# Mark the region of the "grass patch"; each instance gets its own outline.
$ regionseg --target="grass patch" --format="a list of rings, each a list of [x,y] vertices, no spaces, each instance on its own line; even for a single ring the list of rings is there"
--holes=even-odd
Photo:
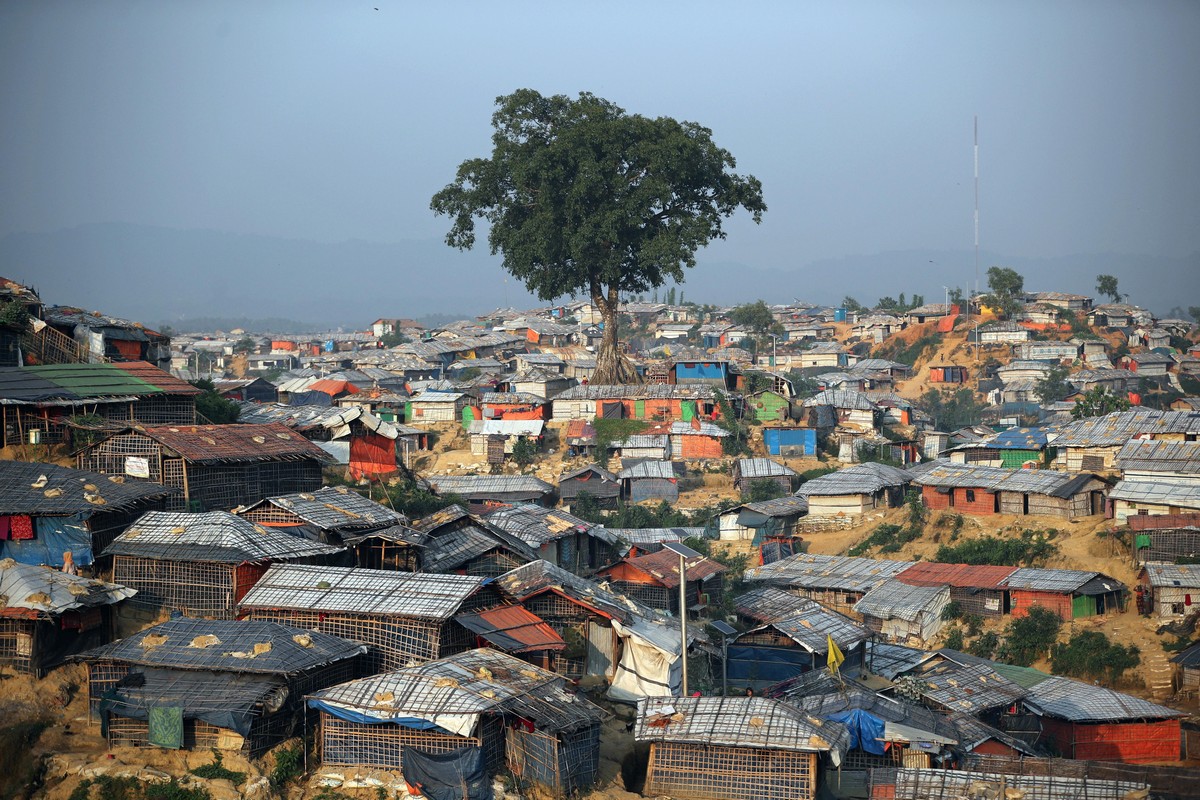
[[[98,787],[97,796],[98,800],[211,800],[211,795],[206,789],[182,787],[174,778],[165,784],[149,784],[143,783],[132,777],[123,778],[101,775],[94,779],[86,779],[78,784],[67,800],[88,800],[93,796],[92,787]]]
[[[244,782],[247,776],[245,772],[230,770],[223,765],[223,755],[217,750],[213,750],[214,761],[209,764],[199,766],[190,770],[191,774],[207,779],[228,779],[236,786]]]

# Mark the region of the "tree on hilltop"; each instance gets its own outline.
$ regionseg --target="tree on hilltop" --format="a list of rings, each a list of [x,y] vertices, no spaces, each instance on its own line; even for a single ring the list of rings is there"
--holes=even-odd
[[[634,382],[637,375],[617,347],[620,296],[646,292],[668,281],[683,282],[683,268],[695,266],[695,250],[725,236],[721,221],[744,207],[758,223],[766,209],[758,179],[729,172],[737,165],[733,156],[713,143],[710,130],[695,123],[632,114],[593,94],[544,96],[528,88],[497,98],[490,157],[461,162],[454,181],[433,196],[430,209],[453,220],[446,243],[465,250],[476,244],[475,220],[487,221],[490,252],[502,255],[504,268],[544,301],[564,295],[586,294],[602,315],[604,329],[593,384]]]

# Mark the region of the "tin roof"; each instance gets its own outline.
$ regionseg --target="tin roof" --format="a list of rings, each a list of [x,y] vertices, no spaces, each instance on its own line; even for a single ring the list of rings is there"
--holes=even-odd
[[[180,617],[164,622],[125,638],[81,654],[81,660],[111,660],[144,667],[245,673],[298,673],[363,654],[367,648],[336,636],[261,620],[209,620]]]
[[[874,462],[866,462],[817,477],[805,482],[795,494],[802,497],[847,495],[856,494],[873,494],[889,487],[905,485],[913,481],[912,475],[905,470]]]
[[[414,718],[428,721],[448,730],[456,727],[454,717],[468,717],[458,723],[468,732],[475,728],[475,715],[506,712],[534,722],[543,729],[571,730],[592,725],[604,719],[604,712],[567,686],[566,679],[508,654],[493,649],[475,649],[422,664],[329,687],[310,695],[310,704],[351,711],[377,721],[403,723]]]
[[[1118,469],[1127,470],[1182,473],[1187,475],[1200,474],[1200,441],[1130,440],[1123,445],[1116,455]]]
[[[651,609],[602,585],[574,575],[566,570],[542,560],[538,560],[514,569],[495,579],[499,590],[513,601],[520,602],[549,590],[589,606],[608,616],[624,621],[636,615],[651,619],[660,616]]]
[[[623,559],[625,563],[655,578],[663,585],[669,588],[677,588],[679,584],[679,566],[680,556],[672,551],[664,549],[653,553],[631,558]],[[686,578],[688,582],[701,581],[726,571],[727,567],[702,554],[699,558],[690,558],[685,560]]]
[[[517,537],[534,549],[562,538],[580,533],[586,533],[609,543],[615,542],[615,538],[600,525],[595,525],[564,511],[528,504],[500,508],[485,515],[485,519],[492,525]]]
[[[147,436],[191,463],[218,463],[313,459],[326,463],[332,458],[316,445],[278,422],[260,425],[248,424],[181,426],[168,425],[140,428],[132,428],[125,431]]]
[[[1019,470],[974,464],[960,464],[939,460],[933,466],[919,471],[913,480],[917,484],[941,488],[976,488],[992,492],[1006,491],[1020,493],[1040,494],[1060,498],[1069,498],[1085,488],[1096,476],[1090,473],[1073,474],[1049,470]]]
[[[652,697],[639,700],[634,740],[642,742],[671,742],[709,746],[842,753],[849,749],[849,733],[840,723],[820,720],[784,702],[760,697]]]
[[[1005,588],[1003,581],[1015,571],[1016,567],[1004,566],[953,564],[947,564],[931,562],[918,562],[896,575],[897,580],[911,585],[932,586],[940,586],[947,585],[958,588],[991,589],[995,590]]]
[[[722,438],[729,436],[729,432],[712,422],[697,420],[691,422],[678,421],[671,423],[669,430],[670,435],[677,436],[695,435]]]
[[[1176,588],[1195,589],[1200,588],[1200,565],[1180,565],[1154,562],[1144,565],[1144,571],[1151,586],[1158,588]]]
[[[98,607],[117,603],[136,594],[135,590],[111,583],[74,576],[52,568],[19,563],[10,558],[0,559],[0,598],[3,602],[0,612],[0,616],[45,618],[78,608]]]
[[[1123,583],[1097,572],[1060,569],[1032,568],[1025,567],[1014,570],[1012,574],[1003,580],[1002,585],[1007,588],[1058,593],[1075,593],[1091,581],[1099,579],[1102,587],[1110,591],[1120,591],[1126,589]]]
[[[473,436],[477,435],[484,436],[498,435],[506,437],[517,436],[525,436],[538,437],[542,435],[545,423],[541,420],[493,419],[473,420],[469,425],[468,433]]]
[[[802,402],[804,407],[809,407],[826,405],[841,409],[874,411],[876,406],[869,397],[863,393],[850,390],[825,390]]]
[[[667,528],[607,528],[608,532],[620,539],[642,549],[656,545],[660,546],[667,542],[681,542],[688,538],[704,538],[704,527],[669,527]]]
[[[843,650],[852,648],[871,637],[871,631],[842,615],[827,609],[814,601],[800,598],[802,602],[784,616],[774,619],[744,635],[748,635],[771,627],[812,653],[827,654],[829,636]]]
[[[800,553],[772,563],[747,570],[745,577],[747,581],[761,581],[770,585],[804,588],[825,588],[859,592],[865,592],[879,585],[914,563],[910,561],[893,561],[847,556],[837,556]]]
[[[1148,784],[1140,782],[1099,780],[1090,777],[1085,779],[1057,775],[1049,776],[1026,774],[1001,774],[961,770],[933,770],[902,767],[896,770],[895,798],[921,798],[925,800],[955,800],[972,795],[980,785],[1006,787],[1014,796],[1029,800],[1120,800],[1131,797],[1141,797],[1140,791],[1147,788]]]
[[[128,510],[178,493],[178,489],[122,476],[111,476],[39,462],[0,461],[0,514],[24,514],[36,516],[65,516],[79,513],[88,516],[95,512]]]
[[[324,487],[312,493],[299,493],[268,498],[246,507],[235,509],[234,513],[242,514],[265,505],[272,505],[295,515],[305,522],[323,530],[347,530],[389,526],[407,522],[407,518],[402,514],[373,501],[344,486],[334,487]]]
[[[749,502],[729,510],[747,509],[767,517],[788,517],[807,513],[809,506],[807,498],[802,496],[786,496],[764,501]]]
[[[1127,479],[1119,482],[1107,493],[1110,499],[1139,503],[1175,506],[1191,509],[1200,509],[1200,485],[1192,479],[1159,478],[1152,480]]]
[[[0,368],[0,398],[9,403],[35,403],[52,400],[69,401],[133,398],[164,394],[179,396],[196,396],[202,391],[147,362],[126,362],[89,364],[63,364]]]
[[[913,673],[919,678],[923,698],[948,710],[976,714],[1002,706],[1009,706],[1026,696],[1027,690],[1002,676],[994,670],[983,664],[960,664],[953,661],[938,660],[927,662]]]
[[[619,480],[638,479],[665,479],[674,481],[677,477],[671,461],[664,461],[645,460],[624,468],[618,474]]]
[[[597,464],[589,464],[561,474],[559,478],[560,486],[563,481],[570,480],[581,476],[590,472],[605,482],[616,482],[618,479],[616,475]]]
[[[784,464],[779,463],[768,458],[740,458],[735,463],[735,469],[742,479],[750,479],[780,477],[795,477],[797,472]]]
[[[1085,447],[1120,446],[1136,436],[1143,434],[1200,432],[1200,413],[1163,411],[1140,407],[1103,416],[1078,420],[1065,425],[1053,443],[1059,447]]]
[[[264,527],[230,513],[221,511],[194,513],[150,511],[144,514],[105,549],[103,554],[178,561],[192,561],[234,564],[259,563],[338,554],[342,548],[325,545],[275,529]]]
[[[1105,688],[1059,676],[1053,676],[1029,688],[1024,704],[1039,714],[1077,722],[1115,722],[1186,717],[1186,713]]]
[[[567,647],[561,636],[543,620],[520,605],[501,606],[481,612],[462,614],[455,617],[457,622],[488,641],[499,649],[509,653],[520,653],[550,650],[559,651]]]
[[[428,479],[438,493],[458,495],[465,498],[484,497],[499,495],[511,495],[528,499],[540,498],[554,492],[554,486],[531,475],[468,475],[464,476],[430,476]]]
[[[853,607],[857,613],[882,619],[896,618],[915,623],[922,613],[940,613],[941,608],[949,601],[949,590],[947,586],[915,586],[903,583],[898,580],[888,580],[865,594]]]
[[[450,574],[412,573],[351,567],[331,567],[301,564],[276,564],[253,586],[239,604],[242,609],[260,608],[354,613],[363,615],[405,617],[438,621],[448,619],[458,612],[463,602],[477,591],[485,583],[482,577]]]
[[[786,617],[795,612],[806,607],[811,601],[772,586],[762,586],[744,593],[734,599],[734,608],[738,614],[760,622],[768,623]]]

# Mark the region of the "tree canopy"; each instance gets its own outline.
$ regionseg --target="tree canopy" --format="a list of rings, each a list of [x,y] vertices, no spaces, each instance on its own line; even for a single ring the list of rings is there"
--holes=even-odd
[[[1072,418],[1077,420],[1090,417],[1103,416],[1113,412],[1128,410],[1131,406],[1130,401],[1124,396],[1116,393],[1106,387],[1097,385],[1083,393],[1077,400],[1071,410]]]
[[[544,96],[530,88],[497,98],[490,157],[470,159],[459,165],[455,180],[432,197],[431,210],[453,221],[445,242],[462,250],[474,247],[476,219],[488,222],[490,252],[502,255],[504,268],[543,300],[578,294],[588,295],[604,319],[604,337],[598,353],[594,384],[634,381],[634,373],[617,351],[617,314],[622,294],[645,292],[668,281],[683,282],[685,267],[694,267],[696,249],[726,235],[721,221],[743,207],[758,223],[766,209],[758,179],[730,172],[737,165],[733,156],[713,143],[710,130],[695,123],[630,114],[614,104],[592,94]]]
[[[1024,277],[1010,267],[991,266],[987,272],[987,277],[990,293],[987,299],[988,305],[998,309],[1007,317],[1014,316],[1021,306],[1021,296],[1024,290]]]
[[[1119,303],[1123,296],[1119,291],[1118,284],[1118,280],[1115,276],[1106,274],[1097,275],[1097,280],[1096,289],[1099,294],[1107,297],[1114,303]]]
[[[1067,380],[1070,371],[1065,367],[1058,364],[1050,368],[1047,373],[1037,380],[1035,386],[1035,392],[1042,404],[1049,404],[1063,400],[1075,391],[1074,385]]]

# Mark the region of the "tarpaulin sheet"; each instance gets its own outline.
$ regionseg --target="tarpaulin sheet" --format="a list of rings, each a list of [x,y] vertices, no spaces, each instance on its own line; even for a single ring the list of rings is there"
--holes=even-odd
[[[77,566],[87,566],[94,562],[91,534],[83,525],[84,514],[76,514],[68,517],[39,517],[35,519],[35,535],[33,539],[16,541],[10,540],[0,541],[0,558],[11,558],[19,563],[35,565],[47,565],[60,568],[63,564],[63,553],[69,550]]]
[[[728,648],[728,680],[736,685],[763,688],[797,676],[812,669],[814,656],[800,646],[790,647],[774,647],[766,645],[741,645],[731,644]]]
[[[278,677],[271,676],[192,672],[146,669],[144,685],[119,687],[107,694],[100,707],[102,719],[109,714],[136,719],[147,719],[152,708],[177,705],[183,707],[183,718],[203,721],[218,727],[233,730],[243,736],[247,736],[258,713],[258,704],[268,701],[270,694],[286,690],[284,682]]]
[[[623,702],[635,702],[640,698],[679,694],[681,690],[682,670],[678,653],[669,653],[633,635],[627,628],[614,619],[611,624],[622,641],[622,653],[608,694],[611,699]]]
[[[850,748],[860,748],[865,752],[877,755],[884,755],[885,749],[883,740],[885,724],[884,720],[860,709],[852,709],[827,716],[826,719],[842,723],[847,729],[850,735]]]
[[[376,433],[368,433],[363,435],[352,437],[350,441],[349,474],[353,479],[395,473],[397,469],[394,441]]]
[[[406,782],[430,800],[493,800],[492,782],[486,773],[482,749],[478,747],[467,748],[447,753],[431,753],[407,746],[402,753],[402,773]]]
[[[335,704],[327,703],[318,699],[308,699],[309,707],[329,714],[339,719],[357,724],[372,725],[394,724],[417,730],[432,730],[448,734],[452,733],[427,720],[413,717],[381,717],[367,714]]]

